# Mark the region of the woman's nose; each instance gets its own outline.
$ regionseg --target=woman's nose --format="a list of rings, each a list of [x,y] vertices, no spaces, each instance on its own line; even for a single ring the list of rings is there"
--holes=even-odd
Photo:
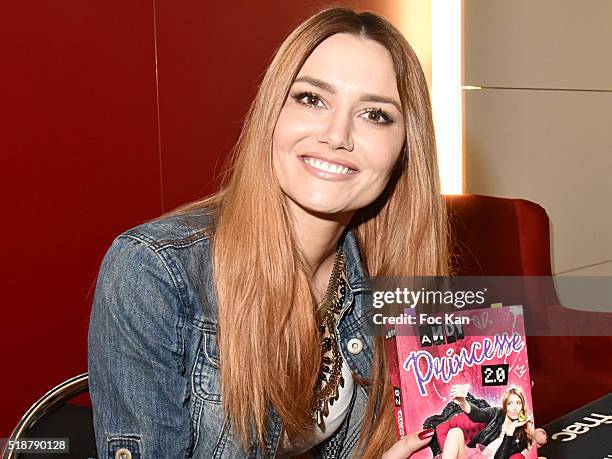
[[[348,151],[352,151],[354,147],[354,144],[352,136],[352,121],[350,115],[339,110],[338,111],[332,112],[330,114],[326,119],[318,135],[318,142],[327,143],[333,150],[344,149]]]

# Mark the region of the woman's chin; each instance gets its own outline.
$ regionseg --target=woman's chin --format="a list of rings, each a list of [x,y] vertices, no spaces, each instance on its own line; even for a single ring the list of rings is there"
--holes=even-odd
[[[317,205],[319,206],[304,206],[303,208],[308,212],[313,215],[323,218],[335,219],[340,216],[344,215],[347,211],[343,209],[333,206],[323,206]]]
[[[293,200],[299,207],[310,214],[315,215],[322,217],[326,216],[331,217],[341,215],[351,211],[342,206],[337,202],[318,201],[306,200]]]

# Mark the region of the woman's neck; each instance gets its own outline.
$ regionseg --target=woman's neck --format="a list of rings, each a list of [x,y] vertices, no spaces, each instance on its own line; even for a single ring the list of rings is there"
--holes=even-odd
[[[316,300],[320,301],[326,290],[333,266],[340,237],[350,221],[352,213],[331,215],[327,214],[318,214],[307,211],[292,201],[288,200],[290,212],[293,219],[293,226],[298,246],[303,256],[312,280],[311,287]]]

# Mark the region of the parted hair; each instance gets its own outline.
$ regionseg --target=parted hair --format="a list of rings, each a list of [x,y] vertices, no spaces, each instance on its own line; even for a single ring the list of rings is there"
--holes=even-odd
[[[254,442],[263,444],[270,406],[278,413],[291,440],[299,441],[311,434],[314,428],[311,411],[321,355],[320,339],[313,311],[315,304],[310,288],[310,276],[296,242],[284,196],[272,168],[272,142],[275,125],[293,82],[306,59],[323,40],[337,33],[347,33],[378,42],[388,50],[392,58],[405,122],[406,140],[387,187],[376,201],[355,213],[350,225],[356,237],[366,272],[372,276],[414,276],[445,275],[448,271],[446,210],[440,188],[431,109],[426,80],[415,53],[400,32],[384,18],[376,14],[335,7],[320,11],[298,26],[281,44],[266,72],[248,112],[238,140],[229,156],[218,193],[173,210],[172,215],[196,209],[214,209],[216,223],[213,236],[213,265],[219,309],[218,335],[223,410],[237,437],[246,448]],[[382,337],[374,340],[373,361],[370,377],[356,382],[369,386],[369,397],[358,445],[360,458],[378,458],[396,441],[392,395]]]
[[[517,395],[521,401],[523,414],[528,420],[530,417],[530,413],[526,404],[525,396],[523,391],[520,387],[516,386],[512,386],[505,391],[502,397],[502,407],[505,413],[507,410],[507,406],[511,395]],[[520,434],[526,439],[528,446],[532,445],[533,439],[533,434],[534,428],[531,420],[526,421],[528,422],[520,429],[524,432]]]

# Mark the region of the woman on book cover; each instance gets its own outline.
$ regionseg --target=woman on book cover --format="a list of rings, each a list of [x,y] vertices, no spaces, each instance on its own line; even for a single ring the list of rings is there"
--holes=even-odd
[[[282,457],[311,452],[315,457],[406,458],[430,441],[434,431],[415,432],[396,442],[392,394],[382,337],[373,338],[365,328],[369,322],[364,297],[368,291],[367,276],[432,276],[448,274],[446,210],[440,190],[431,109],[426,80],[416,56],[400,32],[379,15],[332,7],[313,16],[297,27],[281,45],[264,76],[233,151],[219,192],[121,234],[108,250],[99,273],[89,329],[89,376],[99,457],[177,458]]]
[[[442,459],[486,458],[503,459],[509,459],[513,454],[523,452],[531,447],[533,440],[533,424],[530,419],[530,415],[526,405],[524,393],[520,387],[510,387],[502,394],[502,407],[479,408],[467,401],[461,392],[453,387],[450,392],[454,402],[458,404],[473,422],[486,423],[485,427],[466,445],[463,431],[456,427],[449,430],[443,446]]]

